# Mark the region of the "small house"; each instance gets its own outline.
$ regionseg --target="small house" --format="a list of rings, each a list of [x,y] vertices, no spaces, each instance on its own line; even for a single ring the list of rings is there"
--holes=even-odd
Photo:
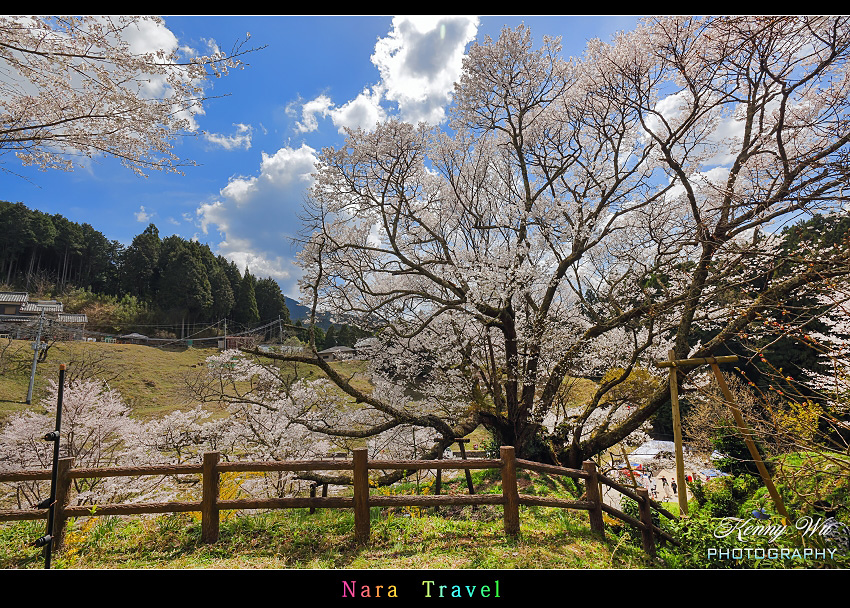
[[[227,336],[226,338],[222,337],[217,340],[219,350],[227,350],[245,348],[250,348],[254,346],[257,340],[257,338],[253,336]]]
[[[124,344],[147,344],[149,339],[147,336],[142,335],[134,332],[129,334],[123,335],[119,337],[120,342]]]
[[[317,352],[323,361],[336,361],[349,359],[356,354],[356,351],[352,348],[344,346],[336,346]]]
[[[22,306],[27,303],[28,295],[26,292],[0,292],[0,315],[18,315]]]
[[[60,312],[57,316],[57,323],[61,326],[64,333],[68,338],[81,340],[84,339],[85,326],[88,321],[86,314],[76,314]]]

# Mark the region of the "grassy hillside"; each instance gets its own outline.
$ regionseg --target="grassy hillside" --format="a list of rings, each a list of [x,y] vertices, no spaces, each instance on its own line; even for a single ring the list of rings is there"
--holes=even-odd
[[[32,403],[37,404],[44,397],[49,380],[58,380],[59,365],[65,363],[70,373],[84,367],[96,370],[98,376],[107,380],[110,386],[119,390],[127,404],[132,407],[135,415],[142,417],[154,416],[190,404],[185,388],[185,375],[203,365],[206,358],[216,353],[216,349],[172,348],[161,348],[139,345],[126,345],[75,341],[55,343],[49,350],[47,361],[38,365]],[[20,365],[0,375],[0,420],[14,412],[26,408],[26,398],[29,381],[32,352],[29,341],[14,341],[7,351],[6,356],[25,363],[22,370]]]
[[[57,342],[50,348],[47,361],[38,365],[32,403],[36,408],[46,394],[49,380],[58,380],[59,364],[65,363],[69,373],[85,368],[108,382],[109,386],[118,390],[137,418],[160,417],[176,408],[183,409],[194,405],[192,397],[186,390],[186,376],[203,370],[206,358],[219,353],[216,348],[155,347],[138,345],[74,342]],[[5,354],[13,361],[0,376],[0,423],[11,414],[29,408],[26,402],[32,354],[29,341],[14,341]],[[332,363],[361,390],[370,390],[369,382],[359,373],[364,372],[365,364],[362,360]],[[489,433],[480,428],[470,435],[471,443],[483,446],[489,438]],[[298,374],[309,378],[323,373],[317,368],[299,363]],[[206,404],[205,409],[213,409],[212,404]]]

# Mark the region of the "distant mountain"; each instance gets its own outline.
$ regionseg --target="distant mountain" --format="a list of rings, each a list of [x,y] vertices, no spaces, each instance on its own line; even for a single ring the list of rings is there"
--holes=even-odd
[[[309,317],[310,313],[310,309],[300,304],[295,300],[285,295],[285,302],[290,314],[290,318],[292,322],[299,320],[306,321]]]
[[[286,306],[289,310],[289,318],[294,324],[297,320],[305,324],[310,317],[310,308],[302,305],[288,296],[284,296],[286,299]],[[326,331],[331,325],[335,325],[339,326],[344,324],[355,325],[351,320],[346,320],[345,316],[341,316],[326,312],[316,312],[316,325]]]
[[[299,320],[306,323],[310,316],[310,308],[302,305],[292,298],[285,296],[286,304],[290,314],[290,320],[294,323]],[[319,312],[317,315],[317,326],[325,330],[334,323],[329,313],[323,313]]]

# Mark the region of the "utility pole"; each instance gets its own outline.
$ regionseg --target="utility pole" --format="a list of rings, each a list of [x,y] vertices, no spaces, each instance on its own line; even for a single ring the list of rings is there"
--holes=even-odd
[[[42,326],[44,318],[44,310],[41,311],[36,341],[34,344],[34,353],[28,390],[26,401],[27,405],[31,404],[33,392],[35,375],[36,374],[37,362],[40,350],[40,339],[42,330]]]
[[[61,364],[60,368],[55,430],[46,434],[44,440],[53,442],[53,452],[50,497],[38,504],[36,508],[49,508],[46,534],[35,541],[34,546],[39,547],[44,547],[45,569],[50,569],[55,533],[54,528],[57,491],[57,479],[60,435],[61,435],[61,419],[63,403],[65,364]]]

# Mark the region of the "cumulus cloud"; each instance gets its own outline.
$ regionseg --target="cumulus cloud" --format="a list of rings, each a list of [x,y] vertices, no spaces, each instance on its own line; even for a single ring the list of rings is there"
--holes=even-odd
[[[262,152],[259,173],[253,176],[233,176],[220,191],[220,196],[217,200],[201,205],[196,212],[196,218],[204,235],[216,230],[224,238],[214,247],[217,253],[233,261],[242,269],[247,266],[253,274],[263,277],[270,276],[280,282],[285,294],[297,295],[297,268],[293,265],[294,253],[291,248],[291,240],[299,230],[298,213],[301,208],[304,192],[310,187],[318,151],[302,143],[300,148],[284,147],[272,155]]]
[[[479,22],[476,17],[448,16],[394,17],[393,28],[386,37],[378,40],[371,60],[378,69],[382,79],[376,85],[366,87],[355,98],[337,106],[329,96],[323,94],[301,105],[301,120],[296,122],[295,130],[300,133],[314,132],[319,128],[318,118],[330,118],[340,133],[346,128],[361,128],[368,130],[387,119],[388,113],[381,103],[388,101],[397,103],[399,117],[407,122],[437,124],[445,119],[445,107],[450,103],[454,82],[459,78],[466,46],[475,36]]]
[[[302,121],[296,123],[296,130],[300,133],[312,132],[318,129],[318,122],[317,115],[327,116],[333,103],[329,97],[325,95],[321,95],[316,98],[302,105]]]
[[[140,210],[134,214],[134,216],[137,222],[148,223],[152,218],[156,214],[147,212],[144,206],[140,206]]]
[[[205,139],[211,143],[227,150],[242,149],[250,149],[252,140],[253,128],[249,125],[239,123],[235,123],[236,133],[232,135],[227,135],[212,133],[204,133]]]
[[[477,17],[427,15],[412,17],[394,17],[392,30],[388,36],[378,41],[371,59],[380,72],[386,99],[397,102],[401,118],[406,121],[438,124],[445,119],[445,106],[450,102],[454,82],[459,78],[466,46],[475,36],[479,22]]]
[[[459,78],[466,46],[475,36],[479,23],[476,17],[446,16],[394,17],[391,32],[377,42],[371,60],[378,69],[380,80],[375,84],[365,83],[358,96],[341,103],[323,93],[304,103],[300,100],[290,103],[286,111],[294,120],[294,130],[301,135],[320,130],[322,120],[329,120],[340,133],[347,127],[369,129],[386,120],[390,112],[386,106],[396,104],[399,118],[413,122],[441,123],[445,118],[445,107],[450,103],[454,82]],[[273,276],[289,296],[297,296],[298,269],[293,263],[295,251],[290,240],[299,230],[298,214],[301,209],[304,194],[311,184],[318,152],[304,143],[300,148],[284,147],[271,156],[263,152],[257,176],[232,176],[216,200],[200,205],[196,213],[196,221],[203,232],[217,231],[223,238],[216,247],[218,253],[261,276]],[[224,146],[224,139],[216,142]]]
[[[371,89],[367,87],[354,99],[336,108],[333,102],[327,95],[321,95],[301,106],[301,121],[296,123],[295,130],[301,134],[318,130],[319,126],[318,117],[329,118],[341,134],[345,128],[371,130],[377,124],[386,120],[387,115],[381,104],[383,88],[377,85]]]
[[[376,124],[386,120],[386,113],[380,105],[382,89],[379,85],[370,89],[365,89],[354,99],[340,107],[329,112],[334,124],[342,134],[345,128],[372,130]]]

